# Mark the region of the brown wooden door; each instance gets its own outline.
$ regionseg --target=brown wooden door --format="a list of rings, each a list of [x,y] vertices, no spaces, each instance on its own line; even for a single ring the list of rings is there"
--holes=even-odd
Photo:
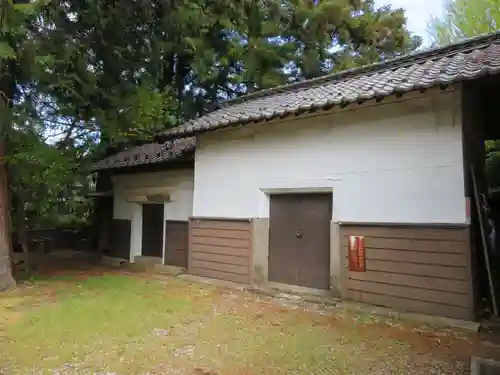
[[[165,223],[165,264],[174,266],[187,268],[188,264],[188,248],[189,238],[188,231],[189,226],[188,222],[180,221],[171,221],[167,220]]]
[[[142,227],[142,256],[162,257],[163,239],[163,228],[164,204],[143,204]]]
[[[332,203],[331,194],[283,194],[281,195],[272,195],[270,201],[269,267],[268,272],[270,281],[321,289],[329,289],[330,249],[330,223],[332,212]]]
[[[272,195],[270,201],[269,257],[268,272],[269,281],[273,281],[288,284],[299,285],[299,277],[296,256],[298,252],[298,240],[295,233],[302,228],[300,215],[301,205],[300,196],[293,194],[284,194],[282,195]]]

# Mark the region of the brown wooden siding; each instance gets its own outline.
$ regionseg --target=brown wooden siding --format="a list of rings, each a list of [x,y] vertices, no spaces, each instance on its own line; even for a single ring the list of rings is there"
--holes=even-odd
[[[188,272],[195,275],[242,283],[250,283],[251,277],[251,220],[192,218],[189,222],[189,253]]]
[[[345,284],[344,288],[345,298],[371,304],[426,314],[469,320],[474,319],[471,279],[469,229],[463,226],[437,228],[431,225],[398,226],[393,224],[381,225],[349,224],[340,226],[340,233]],[[366,272],[351,272],[348,268],[347,257],[348,235],[365,236]]]
[[[129,260],[130,255],[131,225],[131,220],[112,219],[111,242],[111,253],[108,255],[122,258]]]
[[[188,221],[173,221],[167,220],[165,223],[165,264],[180,267],[187,268],[188,264]]]

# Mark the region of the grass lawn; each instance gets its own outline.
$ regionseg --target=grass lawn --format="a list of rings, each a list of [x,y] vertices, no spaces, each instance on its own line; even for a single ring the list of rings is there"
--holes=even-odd
[[[484,346],[475,335],[402,323],[394,320],[381,320],[369,314],[354,314],[340,307],[331,308],[232,291],[192,283],[176,278],[156,278],[142,274],[130,275],[106,270],[92,275],[68,272],[67,276],[40,277],[11,292],[0,294],[0,374],[226,374],[230,375],[271,374],[468,374],[469,354],[490,354],[498,348]]]

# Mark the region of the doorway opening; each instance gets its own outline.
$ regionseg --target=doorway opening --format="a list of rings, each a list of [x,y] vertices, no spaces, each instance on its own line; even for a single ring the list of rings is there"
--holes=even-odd
[[[163,252],[163,248],[164,204],[157,204],[149,203],[142,205],[142,256],[162,258]]]
[[[479,319],[494,317],[498,318],[500,306],[498,301],[500,296],[500,107],[497,100],[500,95],[500,77],[485,77],[478,80],[464,83],[462,87],[462,120],[465,186],[465,195],[468,200],[468,211],[470,216],[471,232],[471,264],[475,306]]]

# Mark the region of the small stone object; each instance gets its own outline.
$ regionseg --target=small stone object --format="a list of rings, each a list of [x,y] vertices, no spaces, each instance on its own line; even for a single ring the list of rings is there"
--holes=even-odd
[[[181,348],[175,349],[173,352],[174,356],[193,356],[194,354],[194,345],[188,345]]]
[[[169,331],[165,329],[157,328],[156,327],[153,331],[153,333],[157,336],[167,336],[169,335]]]
[[[196,368],[193,375],[218,375],[214,372],[210,371],[206,371],[200,368]]]
[[[299,302],[300,301],[302,300],[302,297],[297,295],[293,295],[284,293],[281,293],[276,297],[286,299]]]
[[[494,360],[481,358],[477,357],[471,357],[471,375],[496,375],[500,374],[500,363]]]

